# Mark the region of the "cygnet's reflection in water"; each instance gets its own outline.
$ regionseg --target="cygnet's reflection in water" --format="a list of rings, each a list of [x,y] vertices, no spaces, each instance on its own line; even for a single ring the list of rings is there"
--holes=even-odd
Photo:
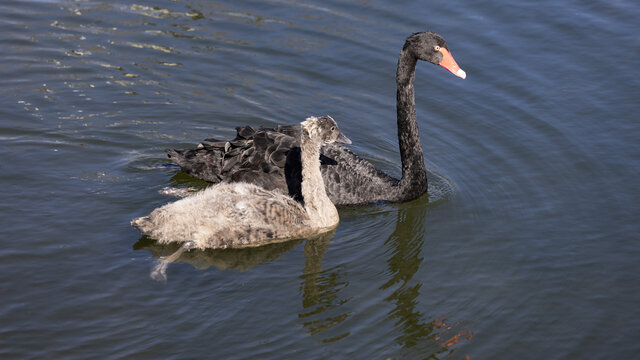
[[[222,270],[228,270],[232,269],[241,271],[245,271],[255,266],[274,261],[287,251],[291,250],[303,241],[322,241],[327,242],[335,235],[335,229],[333,230],[307,239],[294,240],[270,244],[262,246],[238,249],[218,249],[194,250],[182,252],[174,261],[183,262],[188,263],[199,269],[205,269],[212,266]],[[180,244],[159,244],[154,240],[146,236],[142,236],[133,246],[133,250],[146,250],[151,251],[154,257],[161,258],[170,256],[176,252],[181,246]],[[164,277],[160,276],[154,277],[153,270],[151,276],[156,280],[161,280],[166,281],[166,274]]]
[[[319,334],[345,321],[350,313],[342,306],[352,299],[341,297],[339,293],[349,285],[345,275],[341,272],[342,268],[336,267],[329,269],[323,269],[323,258],[328,249],[330,237],[318,237],[307,240],[304,246],[305,265],[302,271],[300,289],[303,310],[298,314],[306,331],[311,335]],[[339,340],[350,335],[349,331],[321,340],[325,343]]]

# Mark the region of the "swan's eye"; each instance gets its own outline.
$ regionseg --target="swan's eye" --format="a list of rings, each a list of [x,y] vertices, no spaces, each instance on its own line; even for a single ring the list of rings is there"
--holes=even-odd
[[[434,48],[434,50],[439,52],[441,49],[441,47],[437,45],[435,45]]]

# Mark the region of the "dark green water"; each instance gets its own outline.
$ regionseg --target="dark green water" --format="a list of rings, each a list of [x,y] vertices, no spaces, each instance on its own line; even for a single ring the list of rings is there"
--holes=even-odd
[[[465,358],[480,359],[632,359],[640,354],[640,224],[640,76],[640,5],[633,1],[499,2],[474,4],[462,2],[300,1],[213,2],[192,0],[160,1],[5,1],[0,2],[0,187],[2,191],[0,236],[0,357],[4,359],[52,358],[381,359]],[[408,204],[377,204],[341,210],[341,224],[333,235],[244,251],[191,251],[170,267],[166,284],[152,281],[148,276],[153,260],[176,249],[142,238],[128,222],[173,199],[162,189],[205,186],[166,163],[165,147],[192,147],[207,136],[233,137],[235,126],[296,123],[309,115],[331,114],[353,142],[352,149],[391,174],[399,175],[395,114],[395,69],[397,56],[407,34],[426,30],[441,32],[468,79],[462,80],[431,64],[420,63],[415,77],[417,110],[427,166],[451,183],[453,192],[426,196]]]

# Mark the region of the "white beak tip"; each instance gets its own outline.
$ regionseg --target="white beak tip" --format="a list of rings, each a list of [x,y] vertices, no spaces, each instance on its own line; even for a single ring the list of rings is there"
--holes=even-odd
[[[457,76],[463,79],[466,79],[466,72],[461,69],[460,69],[454,74]]]

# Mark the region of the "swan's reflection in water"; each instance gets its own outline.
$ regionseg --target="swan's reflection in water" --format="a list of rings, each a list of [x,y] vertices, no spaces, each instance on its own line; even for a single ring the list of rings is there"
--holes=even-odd
[[[394,231],[385,242],[390,255],[387,259],[387,264],[391,277],[379,288],[382,290],[395,288],[392,294],[385,299],[394,306],[387,316],[393,321],[401,334],[394,339],[406,350],[415,350],[422,354],[431,354],[438,357],[451,353],[457,349],[462,341],[471,338],[472,334],[468,329],[463,327],[459,324],[449,324],[444,316],[439,316],[429,322],[420,310],[419,296],[422,285],[421,280],[412,280],[424,259],[421,255],[425,237],[425,220],[427,209],[426,204],[406,205],[398,211],[396,227]]]

